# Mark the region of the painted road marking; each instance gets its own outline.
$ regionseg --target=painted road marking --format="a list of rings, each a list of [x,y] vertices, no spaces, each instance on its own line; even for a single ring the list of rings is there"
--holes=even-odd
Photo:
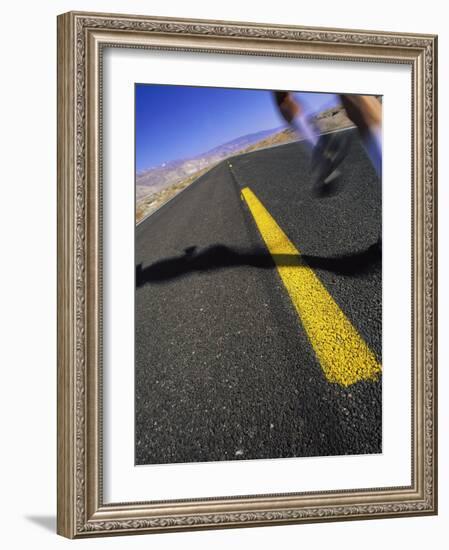
[[[313,271],[302,259],[300,253],[295,247],[253,192],[247,187],[242,190],[242,195],[248,206],[264,241],[275,263],[282,281],[286,288],[328,381],[339,384],[346,387],[362,380],[377,380],[382,369],[375,356],[358,332],[345,315]],[[285,262],[286,254],[289,259]]]

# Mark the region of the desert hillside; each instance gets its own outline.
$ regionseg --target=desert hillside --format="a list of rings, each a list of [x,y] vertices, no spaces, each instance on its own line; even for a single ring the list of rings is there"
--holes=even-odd
[[[292,128],[277,128],[263,131],[241,137],[212,149],[203,154],[190,159],[183,159],[166,163],[138,173],[136,177],[136,223],[145,218],[192,183],[200,176],[224,159],[237,155],[302,139]],[[353,125],[346,115],[343,108],[339,107],[326,110],[315,116],[314,121],[320,132],[324,133],[349,127]]]

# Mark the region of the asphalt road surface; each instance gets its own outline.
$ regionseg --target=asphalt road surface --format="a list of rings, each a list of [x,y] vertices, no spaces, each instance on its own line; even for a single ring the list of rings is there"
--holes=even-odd
[[[135,464],[149,464],[376,453],[382,452],[381,366],[382,307],[381,296],[381,188],[354,129],[347,131],[352,143],[342,166],[339,193],[322,195],[312,191],[309,156],[304,143],[294,143],[263,150],[225,160],[136,227],[136,275]]]

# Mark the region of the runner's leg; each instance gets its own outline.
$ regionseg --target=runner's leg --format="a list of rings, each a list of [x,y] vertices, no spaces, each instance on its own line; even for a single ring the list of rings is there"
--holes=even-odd
[[[341,100],[348,116],[358,128],[360,134],[365,148],[373,166],[380,178],[382,165],[382,133],[381,129],[382,115],[382,107],[380,102],[375,96],[357,95],[351,95],[341,94]]]

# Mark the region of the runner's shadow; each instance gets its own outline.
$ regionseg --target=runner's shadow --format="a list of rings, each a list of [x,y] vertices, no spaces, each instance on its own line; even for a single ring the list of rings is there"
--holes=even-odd
[[[299,269],[307,265],[313,268],[322,269],[343,275],[361,275],[370,271],[381,263],[381,246],[380,242],[362,251],[353,254],[330,257],[323,257],[303,254],[299,256],[294,254],[276,254],[272,256],[267,250],[260,248],[248,250],[231,248],[224,245],[215,245],[198,252],[196,246],[188,247],[182,255],[161,260],[143,268],[141,263],[136,266],[136,286],[140,287],[148,283],[157,284],[184,276],[194,272],[205,272],[240,266],[251,266],[264,269],[273,269],[276,265],[294,267]]]
[[[329,257],[323,257],[311,255],[303,255],[302,257],[310,267],[321,269],[343,275],[360,276],[368,273],[381,265],[382,257],[382,245],[380,240],[364,250],[351,254]]]

